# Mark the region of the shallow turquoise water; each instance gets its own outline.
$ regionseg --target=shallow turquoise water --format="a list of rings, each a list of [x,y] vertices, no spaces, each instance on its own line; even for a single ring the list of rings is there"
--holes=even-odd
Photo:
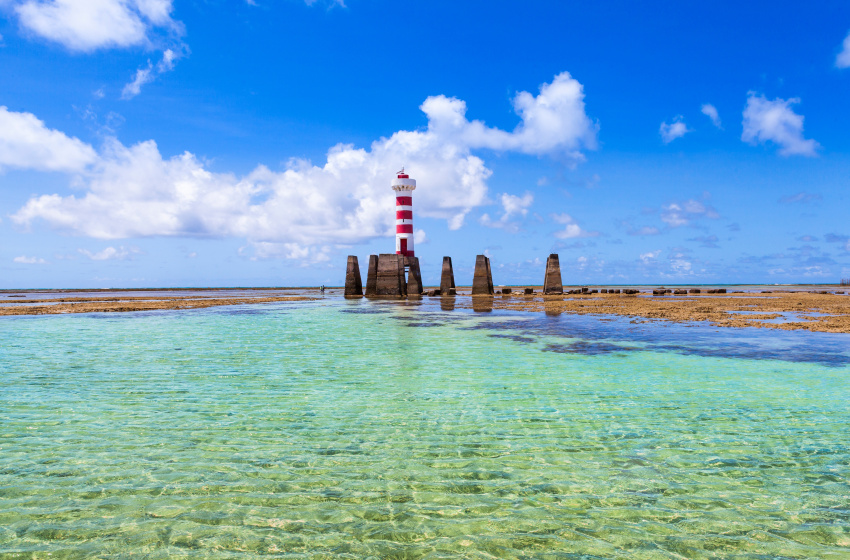
[[[4,318],[0,323],[0,555],[4,558],[163,558],[179,556],[207,558],[741,558],[850,558],[849,336],[630,323],[626,320],[441,310],[438,304],[411,305],[332,299],[324,302],[219,308],[198,311]]]

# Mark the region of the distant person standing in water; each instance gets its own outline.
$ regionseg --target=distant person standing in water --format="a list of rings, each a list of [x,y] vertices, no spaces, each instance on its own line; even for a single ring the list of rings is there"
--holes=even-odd
[[[320,291],[323,295],[325,291],[325,286],[323,285],[321,285],[320,287]]]

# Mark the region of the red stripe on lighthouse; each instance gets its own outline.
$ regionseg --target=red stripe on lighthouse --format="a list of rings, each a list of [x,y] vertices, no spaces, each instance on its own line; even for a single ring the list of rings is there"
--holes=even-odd
[[[396,211],[396,219],[405,219],[412,220],[412,211],[406,210],[404,211]]]
[[[399,206],[412,206],[412,197],[410,196],[397,196],[396,199],[396,205]]]
[[[396,228],[396,233],[413,233],[413,228],[412,224],[406,224],[404,225],[397,225]]]

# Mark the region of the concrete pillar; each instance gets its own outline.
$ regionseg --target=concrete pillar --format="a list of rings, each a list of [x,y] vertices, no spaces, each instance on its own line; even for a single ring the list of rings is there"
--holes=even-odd
[[[404,297],[406,294],[406,284],[404,276],[404,256],[395,254],[382,254],[378,257],[376,281],[376,296],[393,297]]]
[[[477,255],[476,259],[472,289],[471,295],[494,295],[494,292],[489,258],[484,255]]]
[[[563,292],[562,278],[559,263],[559,258],[558,254],[550,254],[547,260],[543,292],[545,294],[562,294]]]
[[[397,258],[398,264],[399,274],[398,278],[400,291],[405,298],[408,294],[407,289],[407,284],[405,274],[405,268],[410,257],[407,257],[403,255],[397,254]]]
[[[344,296],[349,297],[362,297],[363,293],[361,275],[357,256],[348,256],[345,280]]]
[[[409,261],[409,266],[407,284],[407,296],[420,296],[423,292],[423,288],[418,257],[406,257]]]
[[[456,287],[454,277],[451,257],[445,256],[443,260],[440,287],[441,294],[448,295],[450,289],[455,289]]]
[[[495,293],[493,284],[491,266],[489,257],[486,257],[487,276],[489,293],[492,295]]]
[[[377,296],[377,282],[378,260],[378,255],[370,255],[367,274],[367,279],[365,297],[373,297]]]

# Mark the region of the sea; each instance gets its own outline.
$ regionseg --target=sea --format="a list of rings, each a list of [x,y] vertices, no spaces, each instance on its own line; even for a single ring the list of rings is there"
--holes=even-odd
[[[403,301],[348,300],[332,294],[312,300],[189,310],[1,317],[0,325],[0,558],[310,558],[441,559],[445,558],[636,559],[849,559],[850,553],[850,335],[748,328],[717,328],[704,323],[637,322],[631,318],[468,309],[446,297]]]

